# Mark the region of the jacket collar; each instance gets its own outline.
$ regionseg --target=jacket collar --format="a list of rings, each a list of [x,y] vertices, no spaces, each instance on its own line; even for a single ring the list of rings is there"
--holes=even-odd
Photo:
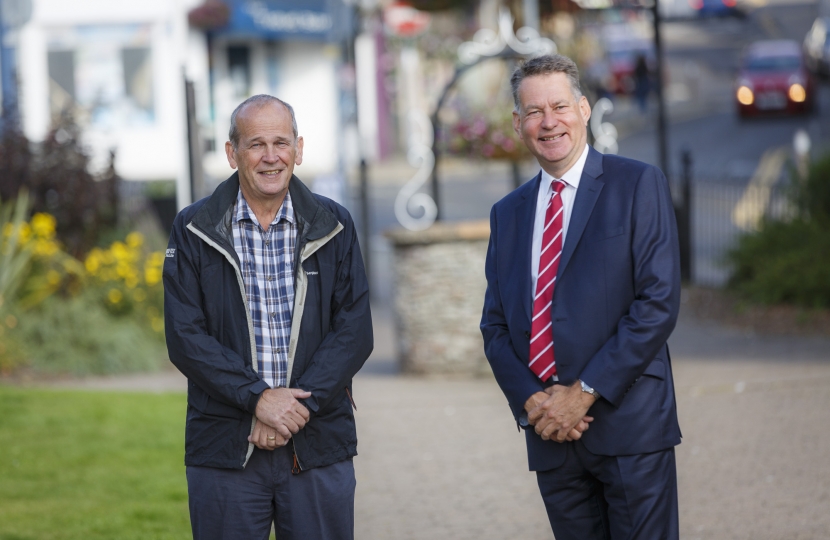
[[[239,190],[239,179],[237,171],[218,186],[192,218],[192,223],[215,241],[224,247],[229,253],[234,254],[232,238],[232,226],[233,210]],[[338,226],[338,220],[333,214],[319,203],[312,192],[293,174],[289,184],[289,190],[300,233],[300,244],[321,238],[332,232]]]

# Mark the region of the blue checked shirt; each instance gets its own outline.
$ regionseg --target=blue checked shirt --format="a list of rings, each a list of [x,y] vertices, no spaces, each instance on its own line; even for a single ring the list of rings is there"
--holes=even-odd
[[[259,376],[273,388],[286,386],[288,354],[294,298],[294,272],[293,259],[297,236],[297,227],[290,197],[287,193],[281,208],[266,230],[261,227],[242,194],[241,188],[238,194],[232,228],[233,232],[234,248],[240,260],[242,276],[255,334]]]

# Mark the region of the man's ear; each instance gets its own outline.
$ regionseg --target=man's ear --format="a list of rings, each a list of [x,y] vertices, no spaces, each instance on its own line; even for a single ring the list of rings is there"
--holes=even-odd
[[[584,124],[587,125],[592,113],[590,105],[586,97],[581,95],[578,106],[579,106],[580,113],[583,119]]]
[[[513,122],[513,127],[515,132],[521,140],[522,139],[521,126],[521,121],[520,116],[518,112],[514,110],[512,114]]]
[[[225,144],[225,148],[226,154],[229,164],[232,169],[237,169],[238,167],[237,163],[234,156],[235,151],[231,142],[227,141]]]
[[[304,141],[302,136],[298,136],[296,144],[297,148],[295,159],[295,165],[301,165],[303,160],[303,149]]]

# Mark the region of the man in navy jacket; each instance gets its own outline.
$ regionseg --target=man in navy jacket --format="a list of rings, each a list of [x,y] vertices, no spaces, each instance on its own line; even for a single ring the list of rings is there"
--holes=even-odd
[[[519,425],[525,427],[530,470],[537,471],[537,479],[556,540],[619,539],[670,539],[678,537],[676,476],[674,446],[681,442],[667,341],[676,323],[680,298],[679,255],[675,219],[667,182],[659,169],[637,161],[598,153],[586,144],[590,105],[581,93],[576,65],[563,55],[537,57],[517,68],[511,79],[515,103],[514,129],[542,166],[539,175],[495,204],[491,213],[491,234],[486,263],[487,288],[481,325],[487,359]],[[552,275],[545,276],[543,239],[547,233],[546,209],[558,196],[563,218],[557,226],[564,238],[554,259]],[[551,369],[537,375],[530,356],[531,340],[552,340]],[[546,278],[553,289],[552,299],[540,309],[535,304]],[[537,319],[548,322],[537,327]]]
[[[196,539],[236,539],[267,538],[274,524],[279,539],[352,539],[355,480],[352,462],[357,443],[351,392],[352,379],[372,350],[373,342],[368,286],[354,225],[345,208],[309,191],[292,172],[302,161],[303,140],[298,135],[292,107],[276,98],[262,95],[249,98],[234,111],[226,151],[231,167],[239,169],[208,197],[182,210],[175,220],[164,262],[165,328],[170,359],[189,380],[185,449],[192,530]]]

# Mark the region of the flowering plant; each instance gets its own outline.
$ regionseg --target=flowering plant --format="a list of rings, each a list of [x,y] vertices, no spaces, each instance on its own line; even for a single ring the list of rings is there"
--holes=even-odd
[[[5,223],[2,227],[3,240],[16,239],[16,251],[29,255],[29,268],[14,298],[21,308],[26,309],[36,306],[53,294],[60,293],[65,296],[76,296],[83,293],[92,294],[111,315],[121,316],[136,313],[156,332],[163,331],[163,321],[161,315],[163,292],[161,280],[164,257],[162,252],[145,250],[143,235],[137,232],[130,232],[123,241],[115,241],[107,249],[93,248],[82,262],[65,252],[56,237],[56,219],[47,213],[35,213],[29,222]]]
[[[476,159],[503,159],[517,161],[525,158],[529,154],[514,132],[512,122],[512,114],[505,115],[501,112],[503,108],[499,107],[488,111],[478,111],[460,112],[456,121],[448,126],[443,133],[447,151],[452,154],[465,156]]]
[[[115,315],[137,314],[149,323],[154,332],[163,332],[162,306],[163,300],[163,292],[161,280],[164,255],[161,251],[144,252],[144,236],[137,232],[130,232],[124,242],[118,241],[112,243],[108,249],[93,248],[84,260],[84,266],[91,281],[95,284],[100,301],[109,312]]]

